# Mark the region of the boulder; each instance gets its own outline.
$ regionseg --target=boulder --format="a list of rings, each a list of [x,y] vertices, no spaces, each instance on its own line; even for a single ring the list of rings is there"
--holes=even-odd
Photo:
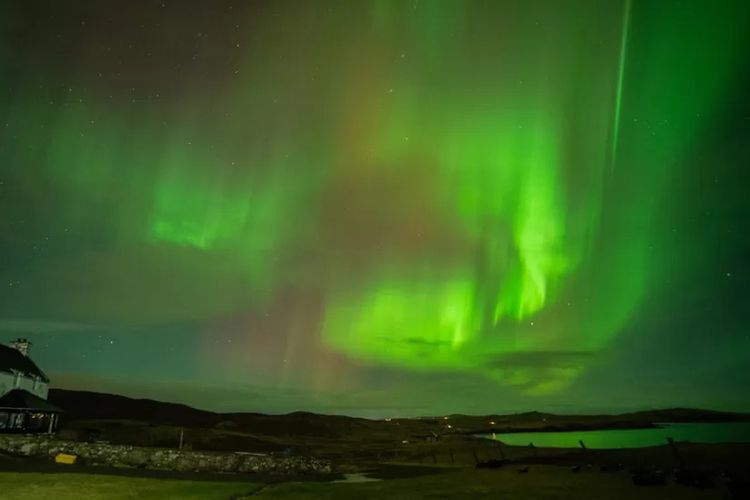
[[[0,435],[0,452],[30,456],[46,457],[51,459],[60,454],[74,455],[80,458],[79,462],[92,465],[102,465],[123,468],[132,467],[189,472],[196,471],[246,473],[303,473],[307,472],[328,473],[332,470],[330,462],[311,457],[288,455],[254,455],[234,453],[207,452],[97,443],[70,441],[47,436]]]

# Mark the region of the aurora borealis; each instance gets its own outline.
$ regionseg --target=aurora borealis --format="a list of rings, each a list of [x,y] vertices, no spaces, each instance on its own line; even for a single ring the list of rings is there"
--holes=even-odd
[[[385,0],[313,2],[43,1],[16,0],[0,4],[0,330],[6,337],[27,336],[35,342],[33,354],[57,385],[179,401],[210,409],[276,412],[300,409],[371,416],[527,410],[586,411],[681,405],[750,410],[750,333],[745,311],[748,300],[750,116],[750,14],[744,1],[519,1]]]

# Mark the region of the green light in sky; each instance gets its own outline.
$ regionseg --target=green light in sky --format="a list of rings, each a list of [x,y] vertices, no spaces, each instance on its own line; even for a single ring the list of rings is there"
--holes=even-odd
[[[565,52],[550,39],[526,39],[528,60],[498,59],[482,84],[493,81],[493,92],[477,100],[472,91],[413,79],[394,84],[395,93],[382,98],[369,144],[383,165],[408,172],[415,157],[421,165],[430,165],[440,183],[438,203],[445,212],[457,215],[468,248],[462,263],[370,281],[357,292],[335,298],[327,309],[325,340],[353,357],[414,367],[475,368],[489,376],[524,386],[529,394],[562,390],[580,371],[580,365],[552,366],[543,374],[521,369],[480,368],[479,357],[511,353],[579,350],[594,352],[607,346],[628,321],[648,289],[654,263],[649,256],[653,234],[641,224],[652,217],[670,157],[680,154],[692,120],[668,125],[663,115],[678,115],[689,108],[661,80],[659,68],[650,68],[646,76],[637,73],[668,53],[660,44],[637,48],[643,59],[628,70],[640,81],[633,84],[633,109],[624,110],[626,83],[625,67],[631,36],[631,0],[624,1],[619,30],[610,42],[612,63],[589,75],[601,88],[610,85],[613,91],[592,93],[585,105],[569,105],[564,91],[582,84],[566,65],[557,65],[552,54]],[[672,63],[672,73],[693,82],[691,104],[703,110],[708,105],[721,76],[686,77],[697,70]],[[627,143],[626,162],[653,173],[647,186],[622,184],[610,166]],[[566,43],[576,48],[577,24],[567,24]],[[588,305],[578,305],[575,321],[566,309],[571,298]],[[613,227],[600,227],[603,209],[619,214],[608,218]],[[591,265],[591,252],[609,255],[609,261]],[[581,296],[574,288],[585,279],[591,296]],[[524,77],[505,78],[504,68]],[[605,194],[605,179],[615,183]],[[694,19],[683,19],[686,31]],[[686,33],[665,40],[682,40]],[[624,117],[636,118],[625,126]]]
[[[233,199],[221,193],[219,189],[198,185],[192,182],[184,182],[173,180],[158,191],[151,229],[153,236],[158,239],[175,243],[191,245],[203,249],[214,248],[216,244],[241,234],[249,209],[247,199]]]
[[[625,0],[624,5],[624,10],[621,33],[618,74],[617,79],[616,98],[614,114],[614,127],[611,151],[610,168],[613,169],[616,161],[619,139],[619,135],[622,106],[622,99],[626,60],[627,54],[627,44],[630,21],[630,13],[632,0]]]
[[[242,21],[231,20],[232,37],[247,37],[242,43],[200,35],[180,64],[163,71],[128,49],[114,58],[97,50],[100,33],[77,23],[66,28],[88,32],[79,47],[81,68],[36,68],[11,60],[0,43],[0,66],[14,90],[1,103],[0,166],[7,205],[24,207],[8,219],[4,233],[17,243],[16,259],[39,274],[38,283],[60,283],[47,299],[52,311],[65,310],[75,322],[129,323],[178,324],[186,318],[196,324],[252,316],[252,335],[283,336],[283,325],[293,317],[295,337],[281,341],[287,347],[305,336],[305,348],[357,362],[421,371],[452,370],[479,375],[534,395],[563,391],[586,369],[588,355],[606,350],[658,290],[664,259],[689,250],[668,246],[660,230],[667,226],[673,186],[696,141],[727,102],[727,91],[746,59],[746,34],[725,28],[739,16],[732,3],[622,0],[615,11],[601,2],[503,2],[374,0],[368,3],[332,2],[330,8],[285,3],[280,17],[275,6],[258,7]],[[36,297],[25,301],[15,285],[4,308],[36,314]],[[165,58],[181,56],[153,30]],[[106,65],[131,56],[132,73]],[[163,290],[154,301],[136,290]]]
[[[476,332],[471,314],[472,282],[450,281],[438,285],[400,280],[380,283],[360,301],[353,301],[341,296],[329,310],[325,326],[329,342],[348,346],[347,351],[368,360],[427,367],[434,366],[450,366],[462,362],[457,352]]]

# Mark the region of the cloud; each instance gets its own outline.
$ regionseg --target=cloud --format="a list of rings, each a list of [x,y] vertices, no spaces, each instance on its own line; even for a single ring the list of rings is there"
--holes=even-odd
[[[485,362],[485,366],[490,372],[491,377],[503,384],[517,387],[525,394],[529,396],[546,396],[564,393],[585,368],[595,352],[585,351],[521,351],[493,357]]]
[[[487,368],[554,368],[577,367],[591,359],[596,354],[592,351],[520,351],[499,355],[494,355],[484,363]]]

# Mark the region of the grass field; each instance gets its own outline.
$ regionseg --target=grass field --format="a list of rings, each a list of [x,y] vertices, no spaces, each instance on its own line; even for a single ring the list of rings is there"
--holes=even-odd
[[[251,483],[194,481],[163,479],[135,478],[101,475],[66,473],[62,474],[46,473],[4,473],[0,474],[0,497],[4,500],[83,500],[158,499],[211,500],[226,500],[233,496],[248,494],[260,489],[262,485]]]
[[[219,499],[242,498],[304,499],[399,499],[430,498],[515,499],[519,500],[588,499],[617,500],[630,499],[645,500],[668,499],[693,500],[726,498],[723,487],[702,490],[674,484],[664,486],[642,487],[633,486],[627,473],[603,473],[596,471],[571,472],[567,467],[543,466],[532,466],[527,474],[518,474],[514,468],[480,471],[470,469],[425,476],[365,483],[337,484],[308,482],[304,483],[294,482],[265,485],[233,482],[207,482],[164,479],[149,479],[80,474],[26,473],[0,473],[0,496],[6,500],[68,499]]]
[[[630,499],[644,500],[669,499],[681,500],[720,499],[725,498],[722,488],[702,490],[671,484],[665,486],[639,487],[632,485],[629,475],[625,473],[610,474],[595,472],[572,473],[568,468],[545,466],[532,466],[528,474],[518,474],[515,469],[495,470],[464,470],[430,476],[353,484],[288,483],[269,485],[251,498],[286,499],[412,499],[416,498],[441,499],[483,499],[544,500],[563,499],[619,500]]]

